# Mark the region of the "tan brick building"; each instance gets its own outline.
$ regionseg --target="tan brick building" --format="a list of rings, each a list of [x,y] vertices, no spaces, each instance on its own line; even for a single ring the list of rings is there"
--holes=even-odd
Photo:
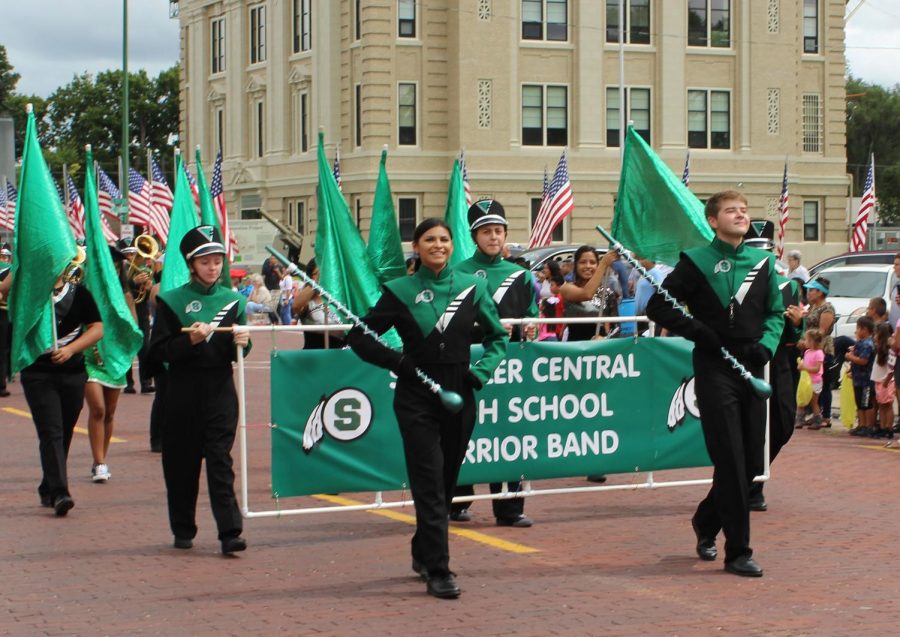
[[[403,233],[408,236],[418,219],[443,215],[448,175],[455,156],[464,148],[473,194],[497,197],[508,210],[511,240],[526,243],[545,165],[552,172],[563,149],[568,148],[576,210],[557,236],[562,242],[601,242],[593,225],[610,221],[619,172],[619,107],[678,175],[691,148],[691,189],[702,199],[721,188],[738,186],[748,194],[754,215],[775,219],[785,157],[789,163],[791,214],[786,243],[804,250],[806,263],[846,249],[848,220],[845,148],[844,0],[625,0],[624,100],[619,99],[618,0],[261,0],[180,0],[183,81],[182,130],[185,149],[199,144],[211,160],[219,144],[223,148],[227,199],[232,216],[252,217],[260,207],[308,237],[302,255],[308,259],[315,230],[316,136],[323,129],[330,161],[340,144],[344,192],[366,238],[380,151],[389,147],[388,171]]]

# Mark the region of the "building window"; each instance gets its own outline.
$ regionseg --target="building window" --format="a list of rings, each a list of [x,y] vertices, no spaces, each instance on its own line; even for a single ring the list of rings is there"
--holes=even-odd
[[[819,28],[818,21],[818,0],[803,0],[803,52],[807,54],[815,54],[819,53],[819,41],[818,32]]]
[[[728,91],[702,90],[688,90],[688,144],[690,148],[730,149],[730,95]]]
[[[298,199],[291,199],[286,200],[287,216],[287,224],[288,228],[295,228],[298,234],[303,235],[306,226],[305,219],[305,204],[304,200]]]
[[[531,85],[524,85],[522,91],[522,144],[534,146],[567,146],[567,88],[563,86]]]
[[[688,45],[706,47],[730,47],[730,0],[688,0]]]
[[[530,40],[567,41],[567,0],[522,0],[522,40]]]
[[[311,50],[311,0],[293,0],[293,52],[297,53]]]
[[[262,100],[259,100],[254,103],[253,110],[253,118],[254,120],[252,129],[254,133],[253,140],[253,150],[256,157],[263,157],[264,151],[264,104]]]
[[[627,114],[626,120],[632,120],[635,131],[649,144],[651,140],[650,111],[650,89],[626,87],[626,99],[624,107]],[[606,92],[607,98],[606,116],[607,124],[607,147],[619,147],[619,139],[620,111],[622,105],[620,101],[618,88],[608,87]]]
[[[261,4],[250,8],[250,64],[265,62],[266,58],[266,20],[265,5]]]
[[[360,230],[362,229],[362,201],[361,197],[354,197],[355,205],[355,216],[357,229]]]
[[[355,119],[354,123],[355,141],[355,147],[361,147],[362,143],[362,138],[361,95],[361,84],[355,84]]]
[[[416,5],[415,0],[398,0],[398,35],[402,38],[416,38]]]
[[[242,196],[240,200],[240,218],[244,220],[256,220],[262,218],[261,213],[262,199],[260,195],[256,194]]]
[[[819,201],[803,201],[803,241],[819,241]]]
[[[359,40],[361,37],[361,9],[360,5],[362,0],[353,0],[354,12],[354,40]]]
[[[309,148],[309,128],[310,124],[309,107],[309,94],[305,92],[294,93],[294,129],[293,146],[295,154],[308,152]]]
[[[398,86],[399,97],[398,110],[398,143],[401,145],[414,145],[417,143],[416,118],[416,83],[400,83]]]
[[[211,74],[223,73],[226,69],[225,60],[225,17],[211,19]]]
[[[215,136],[214,143],[216,150],[224,152],[224,107],[217,107],[215,111],[215,117],[214,121],[215,130],[214,134]]]
[[[398,219],[401,241],[412,241],[414,232],[417,222],[417,199],[400,197],[398,200]]]
[[[531,229],[534,228],[540,210],[542,199],[538,197],[539,198],[531,198],[530,203],[530,213]],[[565,219],[563,222],[559,223],[552,231],[551,241],[562,242],[564,241],[564,231]]]
[[[477,85],[477,127],[483,129],[491,128],[492,124],[492,80],[478,80]]]
[[[650,0],[623,0],[624,9],[626,21],[625,26],[624,42],[631,44],[650,44]],[[618,43],[620,23],[619,16],[619,0],[607,0],[606,11],[606,41],[610,43]]]
[[[819,94],[803,94],[802,99],[803,111],[802,130],[803,134],[802,147],[804,152],[819,153],[822,149],[822,124],[821,101]]]

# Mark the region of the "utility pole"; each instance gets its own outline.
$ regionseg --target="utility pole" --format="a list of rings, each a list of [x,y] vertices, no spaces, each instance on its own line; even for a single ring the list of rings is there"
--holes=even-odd
[[[122,61],[123,75],[121,105],[122,118],[119,187],[123,198],[116,203],[116,211],[123,225],[128,223],[128,200],[129,144],[130,140],[129,131],[129,83],[128,60],[128,0],[123,0],[122,55]]]

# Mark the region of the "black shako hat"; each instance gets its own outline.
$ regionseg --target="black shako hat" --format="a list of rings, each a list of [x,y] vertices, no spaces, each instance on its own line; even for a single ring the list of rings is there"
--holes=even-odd
[[[765,250],[772,251],[776,245],[774,240],[775,230],[774,222],[770,220],[751,220],[749,229],[744,236],[744,243],[749,246]]]
[[[9,243],[4,242],[0,247],[0,255],[5,256],[12,256],[12,252],[11,247]]]
[[[210,225],[201,225],[190,230],[185,234],[180,243],[180,250],[186,261],[189,261],[194,258],[214,254],[226,255],[226,250],[222,241],[221,235],[218,229]]]
[[[507,227],[507,222],[504,209],[498,200],[490,199],[482,199],[472,204],[469,209],[467,215],[470,231],[474,231],[480,227],[490,224],[500,224]]]

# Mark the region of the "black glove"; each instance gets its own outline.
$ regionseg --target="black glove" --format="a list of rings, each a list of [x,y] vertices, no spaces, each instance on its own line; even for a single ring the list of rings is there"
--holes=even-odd
[[[756,367],[762,367],[769,363],[772,357],[770,351],[764,346],[758,342],[746,345],[743,349],[743,354],[742,358],[750,365]]]
[[[483,384],[477,376],[470,369],[467,373],[466,377],[473,389],[477,391],[483,389]]]
[[[395,373],[399,379],[410,381],[418,378],[416,371],[416,363],[411,357],[404,355],[401,358],[397,366]]]
[[[695,321],[690,339],[694,342],[697,349],[710,353],[719,353],[722,346],[721,339],[717,333],[705,324],[698,321]]]

